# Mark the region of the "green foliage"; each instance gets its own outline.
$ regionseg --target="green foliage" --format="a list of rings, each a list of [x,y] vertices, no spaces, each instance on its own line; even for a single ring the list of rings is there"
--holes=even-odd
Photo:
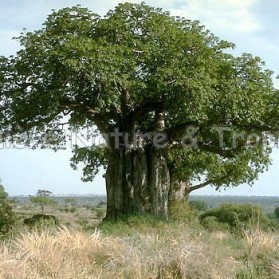
[[[187,202],[174,200],[169,202],[169,217],[173,220],[177,221],[178,222],[183,222],[188,223],[193,221],[197,218],[198,214],[197,210],[191,207]]]
[[[8,198],[8,194],[5,192],[4,188],[0,183],[0,237],[7,235],[11,230],[15,224],[16,220],[15,214],[13,213],[12,208],[10,202]]]
[[[208,206],[206,202],[205,201],[195,200],[191,200],[189,201],[188,202],[188,203],[190,207],[199,211],[204,211],[208,209]]]
[[[207,216],[203,218],[202,218],[200,222],[202,226],[206,229],[211,232],[216,231],[221,231],[229,229],[229,227],[227,223],[223,222],[219,222],[216,216]]]
[[[54,198],[51,197],[52,194],[53,193],[47,190],[38,190],[36,194],[36,196],[30,196],[30,201],[35,204],[39,206],[41,208],[41,212],[43,215],[45,207],[48,206],[54,205],[57,203]]]
[[[43,230],[53,227],[59,224],[59,222],[56,216],[52,215],[40,214],[36,214],[29,218],[24,219],[24,224],[28,226],[33,229],[33,228]]]
[[[71,159],[71,167],[76,170],[79,163],[83,162],[85,166],[83,169],[83,181],[92,181],[93,178],[98,174],[100,169],[102,168],[106,169],[107,167],[107,153],[108,151],[106,146],[104,145],[100,145],[96,146],[91,147],[93,148],[75,146],[74,151],[73,150],[74,155]]]
[[[216,208],[212,209],[205,212],[200,215],[200,221],[203,226],[211,230],[222,228],[229,228],[231,232],[241,233],[245,229],[253,227],[259,226],[263,229],[267,229],[270,227],[270,223],[268,219],[264,214],[261,208],[253,205],[247,204],[243,204],[239,205],[235,204],[223,204]]]

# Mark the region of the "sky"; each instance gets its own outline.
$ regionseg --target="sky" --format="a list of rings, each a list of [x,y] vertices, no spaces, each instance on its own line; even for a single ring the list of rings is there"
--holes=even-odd
[[[266,67],[274,71],[274,84],[279,89],[279,82],[275,78],[279,73],[279,33],[278,29],[279,1],[269,0],[166,0],[156,1],[151,0],[144,3],[156,7],[160,7],[174,15],[181,16],[193,20],[198,20],[208,29],[222,39],[236,43],[235,56],[245,52],[261,57],[266,63]],[[0,176],[2,183],[9,195],[34,195],[39,188],[49,190],[56,194],[105,194],[105,182],[100,174],[93,182],[85,183],[81,181],[81,170],[75,171],[70,168],[71,149],[55,152],[51,150],[32,150],[19,146],[13,148],[8,144],[2,144],[0,148]],[[54,9],[69,7],[79,4],[101,15],[114,8],[121,1],[113,0],[92,1],[82,0],[78,1],[72,0],[35,0],[0,0],[0,54],[5,56],[14,55],[19,48],[18,42],[11,38],[18,36],[24,27],[29,31],[40,29],[48,14]],[[195,194],[210,195],[216,195],[279,196],[279,151],[274,149],[272,156],[273,162],[268,171],[260,176],[253,187],[246,185],[241,185],[235,188],[217,192],[212,188],[208,187],[195,192]],[[129,1],[139,3],[143,1]]]

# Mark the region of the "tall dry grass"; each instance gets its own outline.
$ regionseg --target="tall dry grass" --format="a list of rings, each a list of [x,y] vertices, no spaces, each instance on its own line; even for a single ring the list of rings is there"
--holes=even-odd
[[[244,244],[245,253],[247,258],[247,265],[250,266],[261,263],[261,268],[266,271],[269,277],[267,278],[279,278],[279,235],[275,233],[270,233],[264,232],[257,226],[250,230],[245,230],[243,234]]]
[[[171,229],[162,232],[156,232],[156,230],[119,237],[115,236],[106,237],[98,231],[88,234],[84,232],[73,231],[63,228],[55,232],[43,231],[35,231],[22,234],[13,241],[2,245],[0,252],[0,278],[11,279],[19,279],[28,278],[33,279],[60,278],[66,279],[105,278],[146,279],[201,278],[205,279],[234,278],[234,273],[237,263],[230,253],[220,255],[220,247],[213,245],[203,240],[201,236],[194,237],[183,227]]]

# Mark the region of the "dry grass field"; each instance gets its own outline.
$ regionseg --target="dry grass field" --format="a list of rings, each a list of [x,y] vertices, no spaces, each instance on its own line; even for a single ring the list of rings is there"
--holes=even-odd
[[[94,279],[218,279],[279,279],[279,229],[264,230],[260,225],[259,220],[252,225],[235,233],[226,227],[217,225],[215,221],[206,227],[202,226],[198,219],[199,214],[188,207],[176,207],[176,218],[168,221],[158,220],[148,216],[136,217],[131,217],[124,221],[100,223],[105,213],[105,206],[104,202],[92,204],[67,204],[59,203],[46,209],[45,213],[55,215],[59,221],[58,227],[52,223],[40,222],[34,226],[24,225],[23,220],[30,217],[34,214],[40,213],[40,209],[35,204],[25,203],[13,203],[13,210],[18,218],[17,223],[11,234],[0,240],[0,279]],[[208,220],[213,220],[211,216]]]
[[[64,227],[40,230],[36,229],[23,232],[1,243],[0,254],[0,278],[7,279],[40,279],[53,278],[82,279],[113,278],[138,279],[205,278],[219,279],[224,278],[250,278],[254,279],[267,278],[279,278],[279,257],[278,236],[274,233],[265,233],[257,229],[244,231],[242,237],[236,237],[225,231],[208,232],[198,227],[181,224],[157,222],[157,224],[139,223],[127,225],[123,223],[115,224],[105,224],[98,229],[91,231],[83,231]]]

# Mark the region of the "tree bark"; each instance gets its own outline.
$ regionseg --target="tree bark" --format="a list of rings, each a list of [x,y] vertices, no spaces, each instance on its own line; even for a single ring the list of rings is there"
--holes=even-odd
[[[106,219],[117,219],[129,215],[150,214],[154,216],[168,217],[168,198],[170,186],[170,178],[169,171],[166,160],[161,151],[150,147],[135,150],[123,148],[115,149],[111,149],[109,157],[108,168],[106,174],[107,204],[107,214]]]
[[[169,198],[170,200],[183,201],[187,201],[189,197],[190,191],[190,187],[188,182],[182,180],[176,179],[171,179],[171,186],[169,194]]]

